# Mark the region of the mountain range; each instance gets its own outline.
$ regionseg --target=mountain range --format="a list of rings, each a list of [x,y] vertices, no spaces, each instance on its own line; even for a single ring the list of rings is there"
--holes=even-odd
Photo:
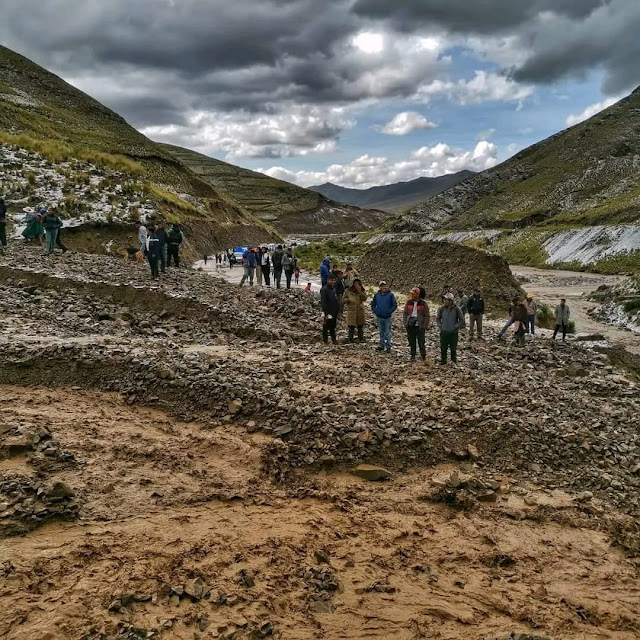
[[[414,180],[363,189],[345,188],[329,182],[308,188],[315,191],[332,200],[354,206],[380,210],[392,213],[398,213],[416,205],[475,175],[475,172],[464,170],[459,172],[432,178],[426,177],[421,177]]]

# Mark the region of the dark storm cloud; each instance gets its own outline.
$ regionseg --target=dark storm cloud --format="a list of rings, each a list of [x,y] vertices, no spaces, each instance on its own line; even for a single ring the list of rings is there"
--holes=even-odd
[[[471,3],[467,0],[356,0],[353,11],[362,17],[384,21],[398,29],[411,32],[419,28],[439,27],[453,34],[489,36],[516,36],[522,48],[528,54],[524,62],[510,70],[516,80],[524,82],[547,83],[572,74],[583,74],[597,67],[602,67],[606,73],[602,91],[612,94],[634,87],[640,83],[637,61],[640,55],[640,3],[636,0],[475,0]]]
[[[429,26],[437,25],[454,32],[490,34],[520,26],[537,17],[541,12],[550,11],[573,18],[582,18],[588,15],[596,8],[610,0],[392,0],[357,0],[353,8],[353,12],[364,17],[392,20],[397,27],[405,30],[414,31],[417,22]]]
[[[216,144],[233,153],[234,138],[245,153],[278,156],[280,144],[285,154],[316,149],[323,143],[335,141],[350,124],[349,116],[337,115],[331,109],[381,99],[414,97],[421,86],[441,86],[448,92],[453,83],[446,82],[447,56],[418,50],[411,36],[434,36],[452,46],[472,46],[470,39],[490,43],[508,37],[510,56],[500,58],[504,74],[522,83],[542,83],[601,67],[605,70],[604,90],[612,95],[640,82],[636,62],[640,56],[640,1],[634,0],[267,0],[5,0],[1,0],[0,41],[58,73],[114,109],[139,128],[165,129],[172,136],[198,135],[199,112],[229,123],[226,131],[211,124]],[[386,44],[381,57],[351,47],[351,37],[364,30],[384,35]],[[520,95],[515,84],[498,97],[487,91],[488,100]],[[253,130],[262,116],[272,118],[258,135]],[[233,129],[233,122],[246,122],[246,131]]]

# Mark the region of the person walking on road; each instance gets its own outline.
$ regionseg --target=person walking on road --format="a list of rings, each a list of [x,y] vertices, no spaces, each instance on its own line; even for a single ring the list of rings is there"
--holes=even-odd
[[[562,298],[559,305],[556,306],[555,311],[555,327],[552,340],[555,340],[560,329],[562,332],[562,341],[565,342],[570,316],[570,308],[566,303],[566,299]]]
[[[365,309],[364,303],[368,297],[359,278],[355,278],[351,286],[346,290],[343,298],[346,311],[346,316],[348,328],[348,338],[350,343],[354,343],[356,328],[358,335],[358,342],[363,344],[364,340]]]
[[[419,347],[421,357],[423,361],[426,361],[426,352],[425,333],[429,326],[430,322],[430,315],[428,305],[425,300],[420,297],[420,288],[416,287],[411,289],[409,298],[405,305],[403,316],[403,322],[407,332],[408,339],[411,355],[410,360],[415,363],[417,347]]]
[[[440,330],[441,359],[440,364],[442,366],[446,364],[449,350],[451,354],[451,361],[457,364],[457,349],[459,330],[464,327],[464,318],[460,309],[454,302],[454,298],[453,294],[449,292],[444,295],[443,305],[438,309],[437,316],[437,324]]]
[[[328,344],[329,335],[331,338],[332,344],[336,345],[336,326],[338,314],[340,309],[340,305],[335,288],[335,278],[331,273],[327,280],[327,284],[322,287],[320,296],[321,298],[321,306],[323,314],[323,343]]]
[[[324,286],[327,284],[328,277],[330,273],[330,262],[329,258],[325,258],[322,263],[320,270],[321,285]]]
[[[46,255],[51,255],[54,251],[58,231],[62,226],[62,222],[58,215],[52,212],[49,212],[45,209],[41,209],[41,213],[45,212],[42,221],[44,227],[46,239]]]
[[[254,248],[248,248],[243,254],[242,258],[244,271],[243,276],[240,282],[240,287],[242,287],[247,279],[249,280],[251,286],[253,287],[254,281],[254,276],[256,265],[256,254]]]
[[[534,336],[535,334],[535,321],[538,308],[537,304],[530,293],[527,293],[524,303],[527,311],[527,332]]]
[[[485,310],[485,306],[484,301],[478,289],[474,289],[472,296],[467,299],[467,310],[469,314],[469,336],[472,340],[474,336],[474,324],[477,328],[477,335],[478,339],[482,339],[482,331],[483,317]],[[463,314],[463,321],[464,319],[464,311]]]
[[[294,272],[297,266],[297,258],[293,256],[292,249],[288,248],[282,259],[282,268],[284,272],[286,281],[286,288],[291,290],[291,283]]]
[[[262,246],[262,249],[258,252],[257,257],[259,263],[257,267],[262,276],[264,283],[267,287],[270,287],[271,259],[267,248]]]
[[[183,234],[178,224],[174,223],[167,233],[167,243],[168,255],[167,266],[171,266],[172,258],[174,263],[175,267],[179,267],[180,260],[179,255],[179,250],[184,238],[183,239]]]
[[[392,317],[397,309],[397,301],[395,296],[388,287],[386,281],[379,282],[379,290],[374,296],[371,303],[371,309],[377,319],[379,334],[379,344],[376,350],[390,352],[392,347]]]
[[[283,267],[283,263],[284,253],[282,245],[278,245],[276,250],[273,253],[271,257],[273,269],[274,277],[274,283],[277,289],[281,289],[281,280]]]

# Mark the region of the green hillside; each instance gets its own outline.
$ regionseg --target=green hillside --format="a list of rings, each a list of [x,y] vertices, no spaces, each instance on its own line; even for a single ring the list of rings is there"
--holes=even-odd
[[[520,228],[534,225],[541,226],[616,224],[637,224],[640,220],[640,88],[617,103],[586,121],[559,133],[519,153],[514,157],[459,184],[415,207],[388,224],[388,229],[395,232],[422,231],[437,229],[465,230],[480,228]]]
[[[163,151],[177,160],[214,189],[236,207],[272,225],[282,234],[309,233],[331,233],[372,230],[388,218],[388,214],[381,211],[363,209],[330,201],[319,193],[246,169],[173,145],[159,144]]]

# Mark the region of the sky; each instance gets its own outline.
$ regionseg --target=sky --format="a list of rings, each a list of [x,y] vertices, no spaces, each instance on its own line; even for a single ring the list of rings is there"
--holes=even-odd
[[[640,85],[640,0],[256,0],[1,0],[0,42],[37,62],[111,108],[151,139],[176,144],[304,186],[328,182],[359,188],[494,166],[525,147],[597,113]]]

